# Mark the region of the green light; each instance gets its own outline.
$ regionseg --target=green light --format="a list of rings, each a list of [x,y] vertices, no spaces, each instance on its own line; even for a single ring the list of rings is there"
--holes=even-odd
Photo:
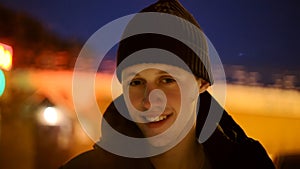
[[[5,81],[5,77],[3,72],[0,68],[0,95],[1,97],[3,93],[5,88],[6,82]]]

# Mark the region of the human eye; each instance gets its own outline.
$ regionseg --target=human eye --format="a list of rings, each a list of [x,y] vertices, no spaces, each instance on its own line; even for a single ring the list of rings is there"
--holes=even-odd
[[[176,81],[173,77],[169,76],[164,76],[162,77],[161,78],[161,82],[165,84],[169,84],[177,82]]]
[[[141,79],[133,79],[129,82],[129,86],[134,86],[143,85],[144,83],[145,82]]]

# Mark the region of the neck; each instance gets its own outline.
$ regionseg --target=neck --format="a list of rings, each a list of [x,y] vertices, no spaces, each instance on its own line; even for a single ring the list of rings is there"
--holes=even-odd
[[[167,168],[178,169],[198,168],[202,168],[204,164],[204,153],[202,145],[197,142],[195,131],[195,128],[193,127],[186,137],[177,145],[168,151],[162,154],[155,156],[150,159],[156,169],[163,169]]]

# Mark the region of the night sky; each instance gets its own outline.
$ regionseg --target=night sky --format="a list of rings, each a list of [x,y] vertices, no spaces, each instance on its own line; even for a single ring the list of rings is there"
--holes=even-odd
[[[208,37],[212,42],[217,50],[223,63],[226,64],[239,64],[260,69],[263,68],[270,68],[280,70],[288,69],[291,70],[299,70],[300,56],[300,2],[296,0],[195,0],[181,0],[180,2],[192,13],[199,23]],[[71,38],[80,39],[85,41],[96,31],[104,25],[120,17],[137,12],[148,5],[156,1],[152,0],[109,0],[105,1],[95,0],[56,0],[48,1],[30,0],[26,1],[22,0],[0,0],[3,4],[10,8],[26,12],[44,23],[47,28],[66,38]]]

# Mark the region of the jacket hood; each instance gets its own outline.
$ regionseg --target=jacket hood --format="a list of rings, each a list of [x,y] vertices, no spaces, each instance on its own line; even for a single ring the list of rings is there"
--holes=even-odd
[[[275,169],[274,165],[261,144],[259,142],[247,137],[243,130],[242,130],[226,111],[222,109],[223,110],[223,114],[218,126],[208,140],[203,143],[205,154],[210,164],[212,169],[225,169],[229,168],[234,169],[254,169],[252,168],[261,169]],[[93,150],[83,153],[72,160],[66,165],[62,167],[64,169],[94,168],[98,168],[101,166],[103,168],[145,168],[154,169],[154,167],[148,158],[131,158],[119,156],[109,152],[101,148],[100,144],[96,143]],[[104,116],[108,123],[112,127],[116,130],[131,137],[143,137],[141,132],[135,124],[125,118],[118,112],[113,103],[108,108]],[[213,102],[219,106],[214,98],[207,92],[206,92],[202,94],[201,93],[199,102],[200,106],[197,121],[197,126],[196,131],[199,136],[211,105],[207,103]],[[99,143],[111,140],[110,133],[104,132],[107,130],[103,130],[102,137]],[[115,101],[124,101],[122,95]]]

